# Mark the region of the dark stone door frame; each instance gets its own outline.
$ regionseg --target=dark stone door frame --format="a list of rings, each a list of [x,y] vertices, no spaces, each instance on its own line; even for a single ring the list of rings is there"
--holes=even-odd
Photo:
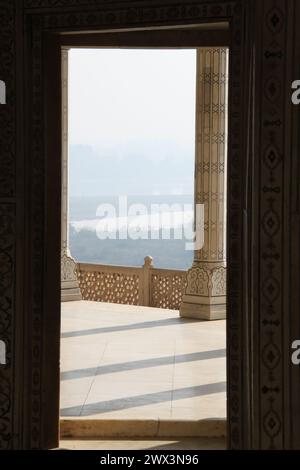
[[[148,0],[102,0],[27,0],[15,2],[2,0],[1,22],[4,39],[0,44],[0,77],[7,83],[7,105],[0,108],[1,185],[0,190],[0,274],[0,332],[8,347],[8,363],[0,369],[0,448],[45,448],[57,445],[58,433],[59,332],[60,328],[59,294],[60,290],[59,252],[60,230],[60,183],[57,150],[60,144],[58,135],[60,93],[59,75],[55,72],[58,66],[60,33],[159,27],[229,20],[230,25],[231,73],[230,99],[228,193],[228,320],[227,324],[228,376],[228,444],[232,448],[299,448],[299,373],[291,366],[289,352],[293,334],[300,336],[299,309],[299,271],[292,271],[292,261],[299,258],[299,208],[298,187],[292,175],[300,176],[298,154],[300,145],[296,131],[299,125],[299,113],[290,106],[289,96],[291,80],[297,78],[295,61],[300,51],[292,40],[298,33],[296,19],[300,19],[300,9],[298,0],[200,0],[196,1]],[[48,94],[53,85],[53,95]]]
[[[231,81],[229,97],[230,119],[228,166],[228,206],[229,216],[235,223],[228,224],[229,232],[228,240],[234,243],[234,251],[229,244],[228,263],[228,365],[228,403],[238,403],[237,409],[229,408],[229,433],[235,436],[244,418],[243,409],[242,380],[248,376],[240,368],[243,353],[240,340],[234,355],[231,349],[237,345],[229,338],[242,336],[242,321],[245,301],[241,285],[233,282],[233,276],[237,275],[240,280],[244,271],[242,252],[242,209],[245,199],[242,182],[246,177],[246,160],[242,162],[242,156],[247,154],[245,135],[247,115],[243,110],[243,93],[248,84],[244,82],[243,56],[245,45],[241,40],[246,32],[242,30],[244,9],[240,7],[239,2],[231,1],[215,4],[203,4],[197,7],[186,4],[185,16],[180,18],[178,9],[172,7],[144,9],[143,14],[125,6],[106,13],[93,9],[93,22],[89,13],[82,14],[73,12],[65,16],[59,12],[42,14],[34,14],[26,20],[32,25],[29,31],[30,50],[25,62],[28,66],[30,100],[33,106],[29,123],[29,152],[33,159],[31,169],[35,188],[44,177],[48,189],[40,187],[40,196],[32,195],[32,203],[41,215],[44,207],[44,238],[43,257],[37,257],[34,261],[35,285],[43,299],[43,329],[31,338],[33,348],[43,348],[44,354],[35,363],[33,375],[41,377],[41,382],[32,382],[32,387],[38,389],[43,386],[43,394],[39,395],[36,389],[35,398],[31,413],[36,409],[35,434],[39,440],[41,435],[46,436],[42,446],[52,446],[57,426],[57,401],[59,387],[57,374],[58,354],[60,301],[59,296],[59,252],[60,177],[60,147],[61,124],[58,118],[60,111],[60,67],[60,44],[73,41],[65,36],[61,38],[61,33],[87,32],[96,28],[104,30],[141,27],[162,26],[182,26],[204,22],[215,22],[227,20],[230,24],[230,50],[231,76],[236,77]],[[31,240],[36,243],[35,236],[43,227],[39,218]],[[38,421],[40,405],[42,399],[45,404],[42,416],[42,421]],[[33,326],[40,317],[40,310],[36,308],[37,314],[32,317]],[[231,372],[235,361],[238,375],[234,377]],[[174,40],[180,35],[175,29],[173,33]],[[35,136],[41,136],[39,147]],[[168,30],[167,34],[171,35],[173,30]],[[239,132],[232,131],[239,126]],[[238,159],[233,158],[234,154],[239,155]],[[194,32],[190,31],[190,41]],[[47,228],[51,226],[51,236]],[[32,306],[35,298],[31,298]],[[40,441],[33,444],[38,446]]]

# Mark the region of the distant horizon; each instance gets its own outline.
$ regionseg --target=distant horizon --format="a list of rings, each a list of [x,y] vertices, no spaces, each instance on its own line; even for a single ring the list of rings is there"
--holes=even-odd
[[[128,198],[132,198],[143,197],[141,198],[150,197],[157,198],[161,197],[163,198],[172,197],[176,198],[185,197],[190,197],[194,198],[194,194],[192,191],[191,193],[187,193],[181,194],[183,193],[173,194],[158,194],[138,193],[134,193],[127,195]],[[98,193],[100,194],[87,195],[81,196],[83,195],[69,195],[69,199],[79,199],[90,198],[88,199],[94,198],[92,199],[101,198],[117,198],[123,194],[102,194]]]
[[[176,149],[163,157],[160,161],[149,158],[144,155],[131,152],[130,148],[126,148],[126,156],[120,158],[118,154],[114,153],[104,155],[87,145],[72,145],[70,149],[69,166],[69,196],[115,195],[119,194],[136,195],[181,195],[194,193],[194,150],[184,153],[180,149]]]

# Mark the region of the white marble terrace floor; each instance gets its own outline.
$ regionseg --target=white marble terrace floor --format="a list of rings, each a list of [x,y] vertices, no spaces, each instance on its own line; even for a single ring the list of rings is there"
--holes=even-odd
[[[76,417],[92,419],[118,419],[195,420],[225,418],[226,414],[226,344],[225,321],[201,322],[203,321],[181,319],[177,311],[103,303],[81,301],[62,303],[61,373],[61,417]]]

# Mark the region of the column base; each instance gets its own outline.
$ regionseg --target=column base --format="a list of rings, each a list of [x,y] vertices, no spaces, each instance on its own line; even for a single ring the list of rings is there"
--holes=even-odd
[[[82,295],[77,281],[63,281],[61,284],[61,302],[74,301],[82,300]]]
[[[214,320],[222,320],[226,319],[226,298],[222,297],[213,299],[208,299],[185,295],[183,298],[182,303],[180,307],[180,316],[183,318],[188,318],[211,321]]]
[[[82,300],[82,295],[81,293],[77,276],[77,266],[75,261],[67,250],[63,250],[61,257],[61,302]]]

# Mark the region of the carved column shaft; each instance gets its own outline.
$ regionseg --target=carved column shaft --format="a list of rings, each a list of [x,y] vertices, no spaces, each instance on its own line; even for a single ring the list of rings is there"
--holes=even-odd
[[[196,141],[195,176],[195,204],[204,204],[204,244],[202,249],[194,252],[194,260],[192,268],[187,272],[187,285],[180,311],[181,316],[203,319],[220,319],[226,317],[226,193],[227,137],[228,87],[228,48],[199,48],[197,54]]]
[[[69,207],[68,184],[68,159],[69,155],[68,148],[69,148],[68,141],[68,50],[64,49],[62,51],[62,219],[61,242],[61,297],[62,301],[81,300],[82,298],[76,272],[76,261],[72,258],[69,247]]]

